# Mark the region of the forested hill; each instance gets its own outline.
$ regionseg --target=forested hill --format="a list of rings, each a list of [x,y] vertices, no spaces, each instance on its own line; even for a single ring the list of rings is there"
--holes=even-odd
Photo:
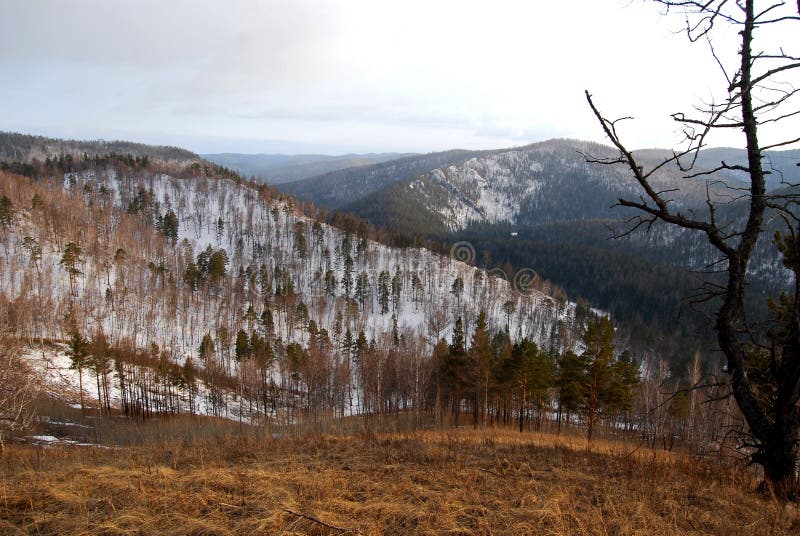
[[[552,140],[519,148],[468,155],[457,161],[397,179],[381,190],[363,194],[359,191],[336,195],[361,198],[341,208],[377,225],[410,235],[416,235],[452,243],[466,239],[476,246],[478,263],[487,268],[500,266],[529,267],[566,290],[572,297],[582,297],[638,327],[633,329],[649,340],[675,331],[694,338],[709,325],[702,314],[693,313],[687,302],[703,280],[699,273],[717,260],[715,253],[697,233],[657,224],[647,233],[644,227],[623,239],[611,240],[613,234],[623,233],[635,223],[625,223],[635,212],[612,206],[622,197],[637,199],[640,191],[630,172],[619,166],[609,166],[588,162],[586,157],[609,158],[616,154],[610,147],[573,140]],[[713,201],[719,202],[718,218],[733,223],[742,216],[742,202],[736,202],[735,188],[742,185],[735,176],[685,179],[678,169],[666,168],[654,177],[654,188],[670,192],[671,202],[685,212],[708,218],[707,191]],[[755,273],[752,291],[771,295],[785,287],[787,279],[773,248],[766,248],[765,238],[750,269]],[[656,165],[663,157],[662,152],[645,151],[645,161]],[[712,150],[701,162],[710,167],[713,158],[728,156]]]
[[[342,209],[377,218],[380,214],[393,212],[384,208],[398,203],[417,207],[412,215],[455,232],[475,223],[502,223],[516,225],[530,225],[563,221],[625,218],[626,212],[611,207],[622,197],[636,196],[638,186],[630,172],[619,166],[603,166],[586,161],[586,155],[596,158],[608,158],[614,155],[613,150],[602,145],[572,140],[551,140],[519,148],[471,156],[458,163],[438,166],[416,176],[395,182],[390,190],[367,195]],[[687,181],[675,170],[666,169],[655,177],[655,187],[663,190],[680,188],[672,194],[673,203],[686,210],[704,210],[706,198],[705,181]],[[709,188],[713,199],[720,199],[729,192],[722,184],[712,183]]]
[[[402,180],[407,179],[441,166],[448,166],[485,153],[472,151],[454,150],[450,151],[411,156],[374,165],[345,169],[298,181],[281,184],[277,186],[280,190],[327,208],[338,209]]]
[[[7,132],[0,132],[0,161],[13,162],[29,162],[35,160],[42,162],[49,158],[65,157],[68,155],[72,157],[87,155],[93,157],[97,155],[106,155],[111,153],[136,157],[147,157],[151,159],[183,164],[201,160],[199,156],[189,151],[177,147],[148,145],[124,141],[115,141],[93,140],[94,141],[56,139],[39,136]]]
[[[503,344],[525,339],[556,353],[579,348],[581,335],[590,313],[560,296],[550,296],[534,281],[521,277],[507,280],[451,258],[415,248],[396,249],[371,241],[366,226],[341,230],[300,215],[290,199],[273,197],[270,191],[209,166],[156,163],[140,158],[98,158],[76,158],[71,172],[44,168],[32,178],[0,170],[2,261],[0,265],[0,306],[6,331],[22,341],[48,341],[64,345],[60,357],[71,355],[76,366],[92,372],[99,393],[125,411],[199,411],[201,401],[205,412],[251,418],[267,415],[291,420],[298,408],[330,415],[430,404],[438,375],[449,366],[433,359],[433,351],[441,339],[470,341],[485,312],[485,329]],[[93,361],[80,361],[82,355],[93,355]],[[203,385],[195,393],[185,385]],[[55,365],[41,365],[45,373]]]

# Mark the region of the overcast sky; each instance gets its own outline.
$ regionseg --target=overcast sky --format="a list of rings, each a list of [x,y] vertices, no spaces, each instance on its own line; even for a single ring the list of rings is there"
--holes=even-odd
[[[604,141],[583,97],[587,88],[607,113],[637,117],[622,130],[632,147],[672,146],[680,137],[667,115],[708,97],[720,86],[721,75],[702,44],[690,45],[680,32],[681,18],[663,17],[652,3],[620,0],[519,1],[379,0],[280,1],[210,0],[1,0],[0,11],[0,129],[59,137],[119,139],[177,145],[199,152],[252,152],[321,153],[412,151],[423,152],[453,148],[500,148],[561,136]]]

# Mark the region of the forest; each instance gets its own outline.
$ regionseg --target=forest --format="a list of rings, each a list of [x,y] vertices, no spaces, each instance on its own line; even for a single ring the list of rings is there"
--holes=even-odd
[[[721,386],[677,392],[720,373],[689,353],[676,368],[672,354],[636,351],[629,332],[614,330],[607,316],[569,301],[563,292],[538,277],[524,284],[511,273],[485,271],[423,249],[390,248],[372,240],[379,232],[345,218],[342,230],[303,216],[292,200],[265,187],[245,181],[226,169],[194,163],[185,166],[114,154],[44,160],[24,177],[7,171],[2,174],[3,244],[7,262],[2,265],[4,332],[16,342],[16,355],[40,373],[56,360],[68,368],[84,413],[98,411],[107,418],[118,412],[136,419],[182,414],[214,415],[249,423],[268,422],[274,424],[325,423],[355,415],[370,416],[370,426],[395,426],[401,421],[416,426],[514,426],[520,430],[586,427],[587,433],[647,438],[648,443],[685,442],[697,450],[718,449],[726,422],[739,418],[726,402],[701,404],[717,397]]]

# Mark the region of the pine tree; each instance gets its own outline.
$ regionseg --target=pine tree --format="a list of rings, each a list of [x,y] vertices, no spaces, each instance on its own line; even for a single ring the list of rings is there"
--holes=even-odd
[[[400,301],[402,289],[402,278],[399,267],[395,274],[392,278],[391,283],[391,287],[392,305],[394,310],[397,310]]]
[[[389,304],[390,292],[389,288],[390,276],[388,271],[385,270],[380,272],[378,283],[378,299],[381,314],[386,314],[389,310]]]
[[[351,293],[353,284],[352,272],[353,266],[353,260],[349,254],[345,256],[344,265],[344,272],[342,278],[342,285],[344,289],[346,298],[350,298]]]
[[[463,293],[464,287],[464,283],[462,278],[459,276],[455,278],[451,287],[451,293],[456,297],[458,305],[460,305],[460,300]]]
[[[510,327],[510,318],[516,310],[516,300],[508,300],[502,305],[502,309],[506,316],[506,331],[509,331]]]
[[[453,391],[454,395],[453,403],[454,421],[455,427],[458,427],[461,407],[461,398],[462,388],[466,385],[468,361],[465,336],[462,318],[458,317],[455,323],[452,340],[448,348],[449,350],[442,374],[444,382],[448,389]]]
[[[369,345],[364,332],[363,331],[359,331],[358,335],[353,345],[354,353],[354,360],[362,364],[364,355],[368,349]]]
[[[307,242],[305,234],[305,223],[301,221],[297,221],[294,226],[293,251],[298,254],[299,258],[304,260],[307,256]]]
[[[249,338],[246,332],[242,328],[237,332],[234,349],[236,358],[240,363],[246,359],[250,356],[250,343]]]
[[[110,405],[108,379],[108,375],[111,371],[111,348],[102,330],[98,329],[88,347],[89,355],[87,356],[86,363],[91,369],[95,376],[97,385],[98,399],[99,404],[105,410],[106,416],[110,416]]]
[[[610,320],[604,316],[589,323],[583,337],[586,349],[583,355],[586,364],[585,399],[585,408],[587,415],[587,436],[590,442],[593,439],[596,423],[609,391],[613,384],[614,358],[614,328]]]
[[[214,353],[214,342],[212,338],[210,333],[206,333],[203,337],[200,345],[198,350],[198,354],[199,358],[207,369],[210,367],[210,361],[213,357]]]
[[[585,375],[586,369],[586,362],[584,357],[578,355],[571,351],[567,351],[561,358],[559,362],[558,374],[556,380],[556,385],[558,389],[558,398],[559,402],[558,411],[558,429],[560,433],[562,419],[562,415],[566,414],[568,422],[570,414],[577,412],[581,409],[584,401],[586,379]]]
[[[369,282],[368,275],[366,271],[359,272],[356,282],[355,297],[358,301],[362,309],[365,310],[366,301],[369,295]]]
[[[179,221],[175,212],[171,208],[163,217],[161,221],[160,229],[165,236],[170,240],[174,242],[177,240],[179,228]]]
[[[473,426],[477,427],[481,420],[485,423],[485,418],[488,412],[488,400],[491,372],[491,349],[485,310],[481,310],[477,319],[470,346],[470,356],[472,371],[470,375],[473,385],[474,392],[473,409]]]
[[[525,338],[513,345],[511,359],[514,380],[522,390],[519,428],[522,432],[524,427],[524,419],[527,414],[527,401],[532,401],[538,412],[537,428],[541,426],[542,414],[550,405],[550,390],[556,383],[556,364],[554,358],[549,353],[541,351],[533,341]]]
[[[62,257],[59,263],[67,272],[69,276],[70,288],[70,296],[77,296],[75,286],[75,278],[82,273],[78,267],[82,262],[82,250],[75,242],[71,242],[66,245]]]
[[[85,415],[85,408],[84,393],[82,377],[83,370],[88,363],[87,359],[89,355],[88,341],[84,337],[78,327],[74,311],[71,306],[65,318],[69,338],[67,354],[70,358],[71,363],[70,368],[78,371],[79,379],[79,392],[80,398],[81,410]]]

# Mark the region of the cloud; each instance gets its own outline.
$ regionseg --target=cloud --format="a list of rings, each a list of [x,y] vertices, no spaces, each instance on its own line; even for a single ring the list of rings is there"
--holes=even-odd
[[[708,87],[714,61],[691,49],[650,6],[578,0],[567,2],[416,0],[394,3],[369,0],[212,0],[62,0],[9,0],[0,3],[0,68],[11,74],[0,88],[0,127],[23,125],[102,132],[123,127],[132,132],[163,132],[165,136],[211,136],[220,139],[308,141],[315,144],[347,142],[381,152],[384,143],[416,149],[526,142],[551,136],[602,137],[583,99],[583,89],[591,89],[610,114],[665,116],[693,102]],[[655,145],[671,141],[647,126],[632,130],[636,144]]]

